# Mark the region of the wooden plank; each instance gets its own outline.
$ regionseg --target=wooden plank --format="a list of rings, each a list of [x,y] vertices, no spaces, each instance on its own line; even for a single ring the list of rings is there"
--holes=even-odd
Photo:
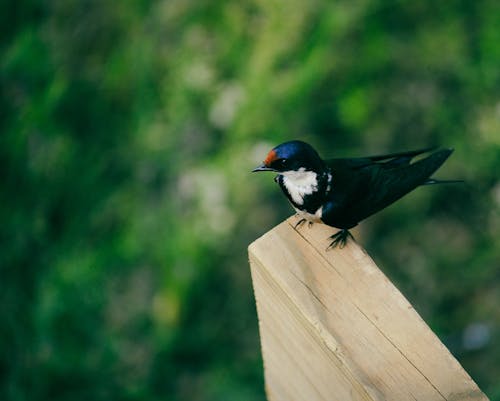
[[[416,312],[411,305],[378,268],[369,256],[352,240],[345,248],[326,251],[329,236],[334,232],[332,228],[317,223],[310,229],[305,225],[296,231],[293,227],[297,220],[293,216],[267,233],[249,246],[249,255],[259,321],[267,392],[269,401],[364,400],[409,400],[438,401],[487,400],[487,398]]]

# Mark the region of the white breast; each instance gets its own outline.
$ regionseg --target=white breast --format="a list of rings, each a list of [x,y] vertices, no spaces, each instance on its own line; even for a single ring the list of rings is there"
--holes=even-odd
[[[285,186],[293,201],[298,205],[302,205],[304,202],[304,196],[309,195],[316,191],[318,186],[317,177],[317,173],[310,171],[306,171],[303,167],[297,171],[289,171],[281,173],[283,176],[283,183]]]

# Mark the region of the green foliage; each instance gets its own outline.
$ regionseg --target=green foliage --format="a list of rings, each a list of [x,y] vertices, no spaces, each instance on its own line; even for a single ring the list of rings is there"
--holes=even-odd
[[[3,175],[0,190],[0,394],[1,400],[264,400],[257,322],[246,256],[246,245],[292,212],[270,178],[248,174],[274,144],[293,138],[309,140],[326,156],[362,155],[439,144],[456,148],[456,152],[439,174],[443,177],[464,177],[467,185],[421,189],[363,224],[356,236],[411,301],[492,400],[500,400],[499,300],[500,222],[500,68],[500,7],[494,0],[433,2],[374,1],[344,2],[135,0],[124,2],[61,0],[43,3],[24,0],[0,5],[0,167]]]

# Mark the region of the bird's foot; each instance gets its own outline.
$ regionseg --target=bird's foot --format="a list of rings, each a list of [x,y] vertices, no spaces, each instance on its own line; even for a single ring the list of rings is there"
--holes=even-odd
[[[332,241],[328,247],[327,246],[327,251],[336,247],[339,246],[339,248],[343,248],[346,244],[349,237],[353,239],[354,241],[354,238],[350,232],[346,229],[342,229],[328,238],[332,240]]]
[[[295,224],[294,229],[300,228],[307,220],[308,224],[308,228],[311,228],[313,226],[314,222],[310,220],[304,219],[306,218],[302,218]]]
[[[294,229],[300,228],[306,221],[306,219],[304,218],[302,218],[295,224]]]

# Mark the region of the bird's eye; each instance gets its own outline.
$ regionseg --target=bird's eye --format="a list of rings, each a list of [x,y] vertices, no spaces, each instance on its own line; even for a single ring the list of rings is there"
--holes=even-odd
[[[280,159],[280,164],[282,165],[286,165],[287,161],[287,159]]]

